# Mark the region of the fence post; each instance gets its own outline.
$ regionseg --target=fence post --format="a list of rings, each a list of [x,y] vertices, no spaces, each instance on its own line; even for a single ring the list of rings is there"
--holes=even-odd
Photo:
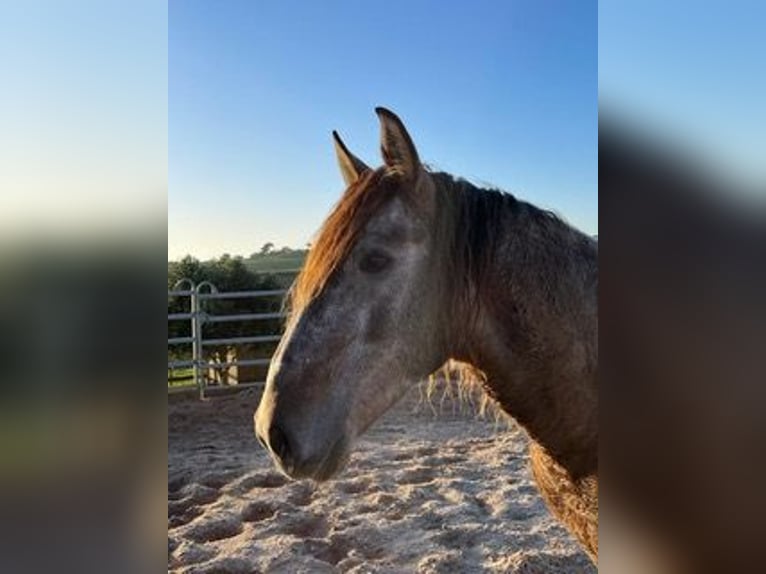
[[[194,382],[198,390],[200,399],[204,399],[204,384],[202,376],[201,367],[202,350],[201,339],[202,333],[200,320],[198,290],[196,286],[192,289],[191,300],[191,309],[192,317],[191,321],[193,342],[192,340],[192,354]]]
[[[213,293],[217,292],[217,288],[211,283],[207,281],[203,281],[197,285],[192,290],[192,322],[194,377],[195,383],[198,389],[200,400],[205,398],[204,360],[203,345],[203,333],[202,329],[205,319],[201,303],[200,296],[202,288],[206,286],[210,289],[208,292]]]

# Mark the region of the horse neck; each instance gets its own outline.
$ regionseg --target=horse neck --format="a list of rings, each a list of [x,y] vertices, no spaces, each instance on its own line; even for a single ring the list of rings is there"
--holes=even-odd
[[[597,254],[595,241],[532,206],[520,202],[498,220],[492,245],[474,246],[492,250],[482,270],[463,286],[473,293],[456,293],[456,312],[451,332],[461,334],[454,338],[452,352],[454,358],[470,363],[484,372],[486,390],[549,454],[575,477],[594,474],[597,464],[597,400],[596,377],[597,351],[597,314],[596,310]]]

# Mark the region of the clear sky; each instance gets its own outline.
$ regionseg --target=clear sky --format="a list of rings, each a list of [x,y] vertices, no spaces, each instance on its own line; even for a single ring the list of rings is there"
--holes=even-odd
[[[376,105],[387,106],[403,118],[425,163],[482,184],[492,184],[557,213],[589,234],[598,232],[597,147],[598,82],[596,1],[481,1],[463,2],[394,0],[385,2],[325,1],[171,0],[169,6],[168,68],[168,257],[174,259],[189,253],[203,259],[227,253],[248,255],[266,242],[300,248],[309,241],[344,188],[335,161],[330,132],[337,128],[352,151],[372,165],[380,165]]]
[[[760,0],[700,1],[668,2],[664,0],[605,0],[599,3],[598,50],[600,102],[628,116],[634,127],[666,135],[671,142],[680,144],[705,158],[705,162],[766,194],[766,62],[766,4]]]
[[[0,244],[12,233],[38,234],[64,228],[78,232],[96,225],[108,230],[165,216],[167,186],[169,256],[193,253],[204,258],[225,252],[249,254],[267,241],[299,247],[309,240],[342,189],[329,137],[332,129],[340,130],[352,149],[372,164],[378,163],[376,105],[388,105],[405,119],[425,161],[476,181],[494,184],[558,212],[585,231],[597,233],[597,99],[626,108],[639,124],[652,124],[709,151],[734,172],[754,181],[766,182],[766,76],[764,70],[766,3],[750,0],[667,3],[659,0],[607,0],[597,3],[580,1],[364,2],[265,0],[170,0],[169,7],[162,1],[27,0],[0,3],[0,67],[4,73],[0,98]]]
[[[131,0],[127,2],[80,0],[25,0],[21,2],[0,2],[0,171],[0,247],[11,238],[79,235],[90,232],[111,234],[165,221],[167,170],[167,11],[164,3],[156,0]]]

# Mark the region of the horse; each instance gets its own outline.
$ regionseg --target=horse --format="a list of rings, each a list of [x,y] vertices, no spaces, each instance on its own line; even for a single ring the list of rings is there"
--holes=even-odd
[[[573,228],[552,213],[496,189],[481,189],[466,180],[425,167],[402,121],[386,108],[376,108],[381,128],[382,166],[373,170],[347,149],[337,132],[333,132],[335,150],[346,190],[319,230],[302,269],[288,293],[289,319],[269,367],[266,384],[254,418],[255,434],[283,473],[295,479],[329,480],[345,467],[353,441],[405,394],[410,386],[430,375],[451,359],[466,363],[481,372],[485,392],[529,434],[531,470],[539,489],[551,512],[572,532],[595,563],[598,545],[597,318],[597,240]]]

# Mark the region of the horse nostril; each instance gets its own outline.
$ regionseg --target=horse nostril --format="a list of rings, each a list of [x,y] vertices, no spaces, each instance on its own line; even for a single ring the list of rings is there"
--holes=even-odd
[[[288,467],[290,466],[291,450],[286,434],[274,423],[269,430],[269,442],[272,452],[274,452],[284,465]]]

